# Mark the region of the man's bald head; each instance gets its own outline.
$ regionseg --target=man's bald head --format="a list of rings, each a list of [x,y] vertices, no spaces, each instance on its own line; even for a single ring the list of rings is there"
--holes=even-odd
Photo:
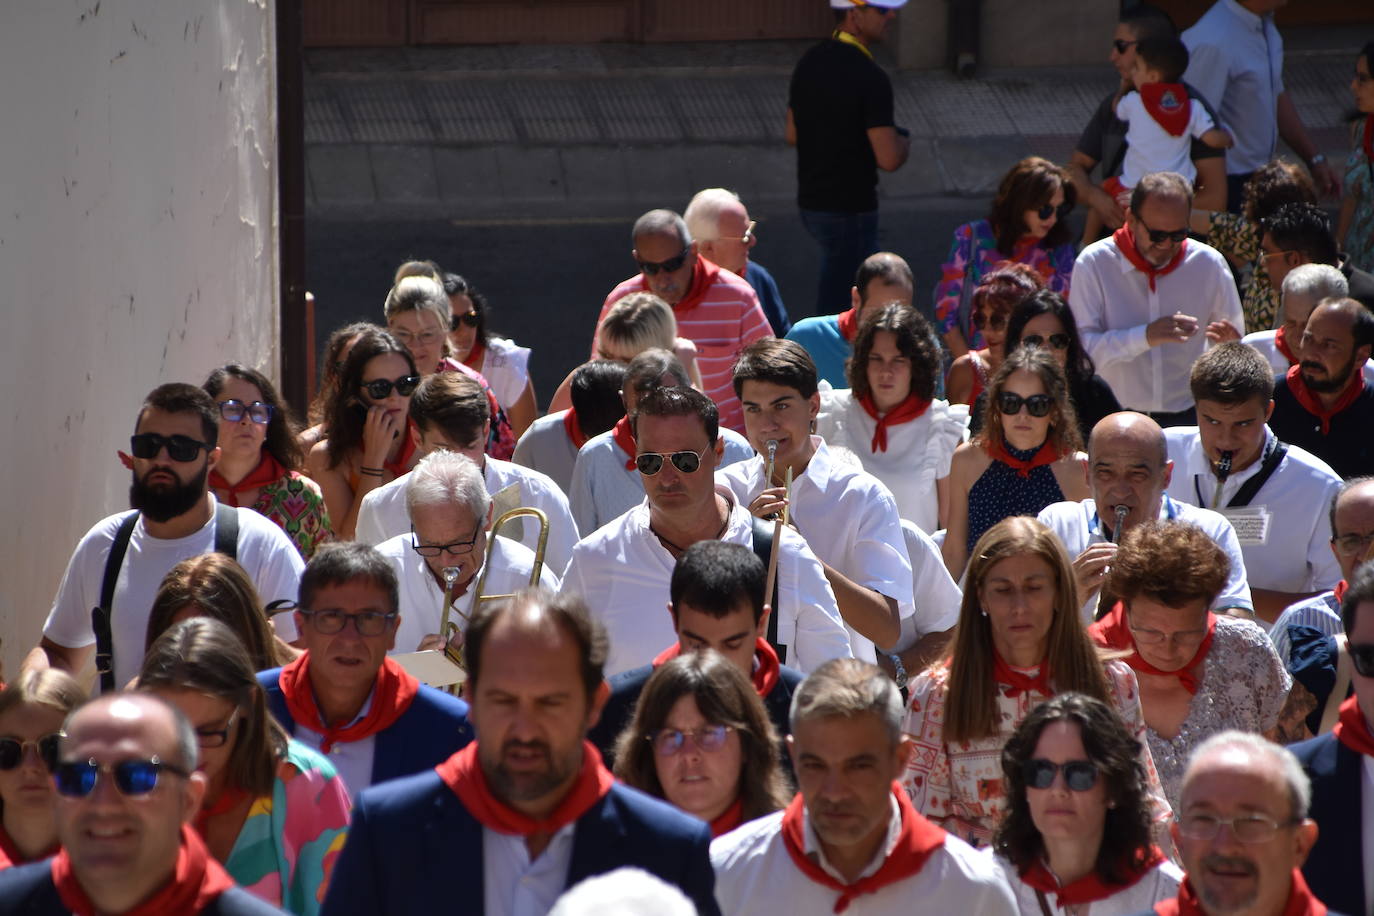
[[[464,652],[470,679],[475,685],[484,669],[501,664],[501,659],[495,656],[483,658],[483,647],[490,641],[512,638],[540,642],[559,642],[567,645],[578,654],[577,662],[588,697],[593,696],[602,684],[609,643],[605,628],[591,617],[585,604],[579,597],[556,593],[540,587],[532,587],[520,591],[508,601],[498,604],[488,603],[475,613],[466,631]]]
[[[1123,518],[1123,531],[1141,523],[1158,519],[1163,494],[1171,478],[1172,464],[1168,461],[1166,440],[1160,426],[1147,416],[1134,412],[1121,412],[1104,417],[1093,429],[1089,443],[1088,482],[1092,490],[1103,532],[1115,529],[1117,506],[1124,506],[1127,512]]]
[[[851,293],[852,305],[861,310],[869,305],[885,305],[893,301],[899,301],[906,305],[911,305],[914,289],[914,279],[909,264],[900,256],[890,252],[878,252],[865,259],[858,269]]]
[[[1090,435],[1088,451],[1090,460],[1100,451],[1124,445],[1143,451],[1154,451],[1160,467],[1168,461],[1166,438],[1161,427],[1151,418],[1143,414],[1131,411],[1124,411],[1106,416],[1095,425]]]
[[[188,771],[194,771],[198,764],[198,740],[193,726],[179,709],[160,697],[148,693],[126,692],[103,695],[80,706],[69,715],[63,727],[63,739],[59,754],[65,759],[66,751],[88,737],[95,736],[118,741],[124,735],[136,736],[145,741],[160,759]]]

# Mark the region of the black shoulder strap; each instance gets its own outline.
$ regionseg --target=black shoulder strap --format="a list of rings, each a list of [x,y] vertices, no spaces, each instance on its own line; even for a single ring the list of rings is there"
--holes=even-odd
[[[752,549],[767,568],[770,561],[773,545],[774,525],[754,516],[752,531]],[[781,663],[786,664],[787,658],[787,647],[778,641],[778,619],[779,615],[778,600],[779,591],[778,578],[775,576],[770,602],[771,612],[769,616],[767,639],[777,653]]]
[[[1226,508],[1236,508],[1248,506],[1250,502],[1275,472],[1287,453],[1288,447],[1275,437],[1271,441],[1263,456],[1260,469],[1240,487],[1238,491],[1228,503]]]
[[[239,519],[237,509],[218,503],[216,512],[214,542],[214,551],[233,559],[237,559],[237,548],[239,529]]]
[[[96,644],[96,666],[100,679],[102,693],[112,692],[115,688],[113,670],[113,653],[111,624],[114,594],[125,554],[140,513],[134,509],[121,520],[114,536],[104,569],[99,605],[92,610],[92,626]]]

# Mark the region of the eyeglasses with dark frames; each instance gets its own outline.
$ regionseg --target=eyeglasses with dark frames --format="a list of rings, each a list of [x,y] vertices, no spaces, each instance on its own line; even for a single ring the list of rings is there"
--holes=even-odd
[[[127,760],[112,764],[101,764],[93,758],[84,761],[60,762],[54,772],[54,785],[58,793],[69,798],[86,798],[93,792],[101,775],[108,774],[113,777],[116,788],[125,796],[143,796],[153,791],[158,785],[164,772],[185,778],[191,775],[187,770],[162,761],[156,755],[147,760]]]
[[[1146,231],[1151,243],[1157,245],[1162,245],[1167,243],[1179,244],[1188,237],[1189,231],[1187,227],[1176,230],[1159,230],[1149,227],[1137,213],[1135,218]]]
[[[210,451],[215,447],[207,443],[179,434],[167,437],[154,433],[141,433],[131,437],[130,444],[133,457],[144,460],[155,459],[165,446],[172,461],[187,462],[194,460],[201,450]]]
[[[275,411],[275,406],[258,400],[248,404],[236,399],[231,399],[218,403],[220,415],[223,420],[236,423],[241,421],[246,414],[252,422],[259,425],[265,425],[269,423]]]
[[[638,260],[638,265],[646,276],[654,276],[661,272],[671,273],[680,269],[690,255],[690,247],[682,249],[680,254],[672,258],[659,262],[653,262]]]
[[[309,610],[302,608],[296,609],[309,621],[315,630],[322,635],[334,635],[342,632],[351,621],[358,635],[362,637],[374,637],[383,635],[398,617],[398,612],[367,611],[351,615],[338,610]]]
[[[239,720],[240,709],[235,708],[222,728],[218,729],[198,727],[196,731],[199,746],[203,749],[212,749],[222,747],[228,743],[230,734]]]
[[[1050,203],[1043,204],[1037,211],[1037,216],[1042,220],[1048,220],[1053,215],[1062,220],[1073,208],[1073,204],[1066,201],[1057,206]]]
[[[1054,403],[1052,398],[1046,394],[1037,394],[1026,397],[1010,392],[1003,391],[997,398],[997,411],[1004,416],[1013,416],[1021,412],[1023,405],[1032,417],[1043,418],[1051,412]]]
[[[31,741],[8,737],[0,738],[0,771],[9,771],[21,765],[28,749],[32,746],[38,758],[49,772],[53,771],[57,763],[59,745],[61,737],[60,733],[52,733]]]
[[[1047,337],[1036,334],[1022,336],[1020,343],[1025,346],[1036,348],[1045,347],[1047,340],[1050,347],[1056,350],[1065,350],[1069,347],[1070,341],[1069,335],[1065,333],[1054,333]]]
[[[412,540],[411,545],[413,551],[421,557],[431,558],[440,556],[443,552],[455,557],[471,553],[482,533],[482,529],[478,527],[471,539],[454,541],[442,545],[420,544],[412,526],[411,531]]]
[[[661,729],[654,734],[646,737],[656,755],[666,757],[675,755],[683,751],[689,743],[702,752],[709,753],[720,750],[724,745],[729,734],[733,729],[726,725],[714,724],[691,731],[685,731],[674,729]]]
[[[1138,44],[1138,40],[1131,40],[1113,39],[1112,44],[1118,54],[1124,54],[1129,48]]]
[[[409,397],[420,384],[421,379],[420,375],[407,375],[399,377],[394,380],[382,379],[376,379],[362,382],[361,386],[373,400],[381,401],[388,397],[394,388],[397,394],[402,397]]]
[[[1050,788],[1054,783],[1057,774],[1062,771],[1066,786],[1073,792],[1084,792],[1089,790],[1097,783],[1098,771],[1095,765],[1087,760],[1076,760],[1058,763],[1045,759],[1038,758],[1025,761],[1022,766],[1022,775],[1026,787],[1041,790]]]

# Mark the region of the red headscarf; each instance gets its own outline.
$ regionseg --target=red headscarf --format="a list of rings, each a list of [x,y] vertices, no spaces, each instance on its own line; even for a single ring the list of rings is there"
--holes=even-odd
[[[1064,456],[1048,438],[1029,460],[1020,459],[1009,452],[1003,441],[992,442],[990,438],[985,445],[985,449],[992,458],[1013,468],[1021,479],[1028,478],[1030,471],[1037,467],[1052,464]]]
[[[885,415],[880,415],[871,394],[862,395],[858,400],[864,411],[877,422],[871,444],[871,452],[886,452],[888,447],[887,428],[915,420],[924,414],[932,402],[928,399],[923,399],[913,393]]]
[[[234,881],[219,863],[210,857],[202,839],[187,825],[182,825],[180,847],[171,880],[147,899],[134,908],[125,912],[124,916],[166,916],[170,914],[195,914],[207,907],[221,894],[234,886]],[[63,905],[77,916],[96,916],[97,910],[78,881],[67,852],[63,849],[51,861],[52,878]]]
[[[227,491],[227,505],[236,508],[242,506],[238,499],[238,494],[251,491],[268,485],[287,475],[287,470],[269,453],[263,448],[258,465],[237,483],[231,484],[215,469],[211,470],[209,477],[209,485],[214,489]]]
[[[1061,885],[1042,861],[1037,861],[1028,868],[1020,873],[1021,880],[1029,886],[1046,894],[1056,894],[1058,908],[1064,909],[1077,904],[1091,903],[1104,899],[1134,885],[1153,869],[1166,860],[1163,853],[1157,846],[1152,846],[1147,850],[1140,850],[1126,868],[1127,879],[1121,884],[1108,884],[1094,871],[1066,885]]]
[[[858,312],[857,308],[852,307],[837,316],[839,330],[844,340],[852,344],[858,333]]]
[[[1365,717],[1359,707],[1357,697],[1353,695],[1344,700],[1339,708],[1339,719],[1332,729],[1333,736],[1349,749],[1363,755],[1374,757],[1374,736]]]
[[[758,662],[752,674],[752,682],[759,696],[765,698],[778,683],[780,672],[780,660],[772,645],[762,638],[756,638],[755,649],[755,657]],[[681,643],[675,643],[654,658],[652,664],[656,668],[681,654]]]
[[[1147,275],[1150,290],[1155,291],[1157,278],[1166,275],[1176,269],[1182,262],[1188,247],[1188,240],[1184,239],[1175,254],[1167,264],[1158,268],[1144,258],[1137,248],[1129,222],[1114,232],[1112,238],[1118,248],[1131,264]]]
[[[472,742],[436,767],[436,771],[465,807],[484,827],[506,835],[526,837],[537,834],[551,835],[566,825],[580,818],[610,791],[616,779],[605,767],[595,746],[584,740],[581,770],[570,791],[546,819],[536,820],[510,807],[492,795],[478,759],[478,741]]]
[[[1325,916],[1328,912],[1327,907],[1311,893],[1304,880],[1300,870],[1294,869],[1292,873],[1292,882],[1289,897],[1280,916]],[[1179,888],[1177,897],[1161,901],[1155,904],[1154,911],[1158,916],[1207,916],[1189,879],[1187,877]]]
[[[1034,693],[1049,697],[1054,695],[1055,691],[1052,685],[1050,668],[1047,660],[1040,664],[1038,673],[1032,676],[1014,668],[1008,663],[994,649],[994,679],[996,683],[1008,686],[1003,695],[1013,699],[1023,692]]]
[[[1331,418],[1349,408],[1358,398],[1365,388],[1362,372],[1357,368],[1336,402],[1329,408],[1324,407],[1320,400],[1307,386],[1301,375],[1300,366],[1294,365],[1289,368],[1285,376],[1289,389],[1303,408],[1320,419],[1322,435],[1329,435]]]
[[[333,727],[323,721],[309,678],[309,651],[281,669],[279,682],[290,714],[297,724],[324,735],[320,750],[327,755],[335,743],[363,740],[389,727],[406,712],[418,692],[418,680],[390,657],[385,658],[374,683],[370,709],[364,718],[347,727]]]
[[[625,470],[634,470],[636,466],[636,457],[637,447],[635,437],[630,425],[629,415],[621,417],[616,423],[612,432],[614,441],[628,457],[625,463]]]
[[[1205,659],[1212,646],[1216,624],[1216,615],[1209,610],[1207,614],[1207,633],[1194,655],[1183,667],[1175,671],[1163,671],[1150,664],[1140,655],[1126,621],[1124,603],[1118,600],[1109,613],[1088,628],[1089,636],[1098,644],[1109,648],[1132,652],[1124,661],[1136,672],[1152,675],[1176,677],[1190,694],[1196,694],[1200,686],[1200,680],[1194,672],[1195,667]]]
[[[587,438],[581,429],[576,413],[575,409],[570,407],[565,413],[564,420],[564,428],[566,434],[576,449],[580,449],[585,443]]]

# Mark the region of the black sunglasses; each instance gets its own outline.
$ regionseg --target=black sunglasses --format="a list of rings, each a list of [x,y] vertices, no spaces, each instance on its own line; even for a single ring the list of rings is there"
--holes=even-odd
[[[1060,219],[1064,218],[1072,209],[1073,205],[1066,201],[1057,207],[1050,203],[1043,204],[1037,211],[1038,218],[1042,220],[1047,220],[1054,214]]]
[[[635,460],[638,471],[644,476],[653,476],[660,472],[663,466],[665,458],[671,461],[674,467],[683,474],[694,474],[700,467],[702,457],[706,452],[678,451],[671,453],[643,453],[638,455]]]
[[[1024,405],[1032,417],[1040,418],[1048,415],[1053,407],[1053,399],[1045,394],[1038,394],[1023,398],[1019,395],[1011,392],[1003,392],[998,396],[997,404],[998,412],[1009,417],[1019,413]]]
[[[1071,342],[1068,334],[1064,333],[1055,333],[1048,336],[1048,343],[1054,350],[1066,350]],[[1021,338],[1021,344],[1033,348],[1042,348],[1046,343],[1047,338],[1041,335],[1027,335]]]
[[[1188,237],[1189,231],[1187,227],[1172,231],[1152,229],[1136,214],[1137,219],[1142,227],[1145,228],[1151,242],[1157,245],[1161,245],[1167,242],[1176,244],[1181,242]]]
[[[388,397],[394,387],[398,395],[406,397],[412,394],[420,382],[422,377],[416,375],[405,375],[394,380],[378,379],[361,383],[361,387],[375,400],[382,400]]]
[[[162,761],[156,756],[146,760],[127,760],[111,765],[101,764],[94,760],[59,763],[54,771],[54,782],[56,790],[62,795],[73,798],[85,798],[93,792],[102,773],[112,773],[116,787],[125,796],[142,796],[156,789],[163,771],[184,777],[191,775],[185,770]]]
[[[1355,671],[1363,677],[1374,677],[1374,644],[1348,644],[1348,650]]]
[[[298,607],[297,611],[311,623],[315,630],[323,635],[334,635],[342,632],[351,620],[359,637],[374,637],[383,635],[398,616],[397,612],[366,611],[356,614],[349,614],[336,610],[324,610],[316,611]]]
[[[1048,789],[1053,785],[1057,773],[1062,770],[1067,787],[1073,792],[1084,792],[1089,790],[1096,784],[1098,772],[1095,766],[1087,760],[1068,761],[1061,764],[1044,759],[1032,759],[1023,763],[1022,768],[1023,779],[1027,788]]]
[[[272,405],[258,400],[249,404],[233,399],[218,403],[220,414],[222,419],[229,422],[240,422],[246,414],[254,424],[265,425],[269,423],[276,408]]]
[[[653,276],[661,272],[672,273],[681,268],[690,254],[690,248],[684,248],[678,256],[661,262],[650,262],[639,260],[638,264],[645,275]]]
[[[981,329],[986,328],[993,331],[1002,331],[1006,326],[1008,321],[1008,317],[1007,313],[999,311],[994,313],[990,316],[985,315],[984,311],[979,311],[973,314],[973,323],[976,328]]]
[[[179,434],[167,437],[154,433],[143,433],[132,436],[130,441],[132,454],[135,458],[147,460],[156,458],[165,446],[171,459],[178,462],[188,462],[194,460],[201,449],[208,451],[213,450],[213,445]]]
[[[60,734],[54,733],[39,738],[35,741],[21,741],[11,737],[0,738],[0,771],[10,771],[22,763],[26,749],[32,746],[45,767],[49,772],[53,771],[57,763]]]
[[[1129,48],[1139,43],[1134,40],[1130,41],[1119,39],[1114,39],[1112,44],[1118,54],[1124,54],[1127,50]]]
[[[457,330],[460,324],[475,329],[479,327],[481,320],[480,316],[475,310],[461,314],[456,314],[451,316],[450,330]]]

